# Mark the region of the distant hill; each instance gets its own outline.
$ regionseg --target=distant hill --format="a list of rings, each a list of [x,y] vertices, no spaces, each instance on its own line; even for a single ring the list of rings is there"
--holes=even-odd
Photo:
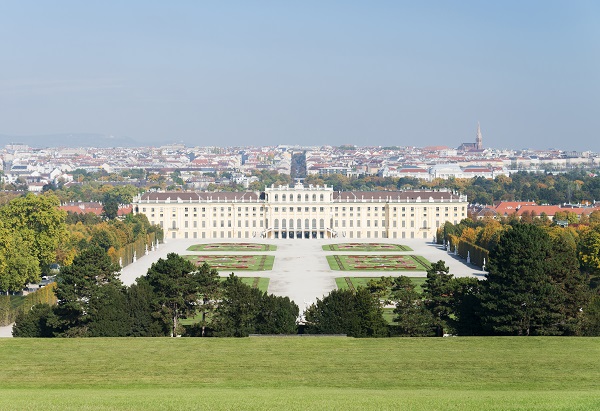
[[[13,143],[17,143],[26,144],[34,148],[57,147],[97,147],[101,148],[114,147],[132,147],[141,146],[138,142],[130,138],[109,136],[100,134],[90,133],[66,133],[62,134],[34,135],[23,136],[15,135],[8,135],[0,134],[0,147]]]

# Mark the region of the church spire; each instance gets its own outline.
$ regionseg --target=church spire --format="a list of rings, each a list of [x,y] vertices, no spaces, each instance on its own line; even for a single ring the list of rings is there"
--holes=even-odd
[[[478,122],[476,138],[476,149],[478,150],[482,150],[483,148],[482,139],[482,135],[480,127],[480,123]]]

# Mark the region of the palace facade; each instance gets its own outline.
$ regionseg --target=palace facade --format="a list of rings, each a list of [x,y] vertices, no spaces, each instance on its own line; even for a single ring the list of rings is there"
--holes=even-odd
[[[418,190],[410,191],[358,191],[336,192],[330,187],[298,184],[292,187],[287,186],[269,187],[262,193],[248,192],[148,192],[136,198],[133,205],[134,212],[145,214],[151,223],[161,226],[165,232],[165,239],[187,238],[210,239],[242,239],[257,238],[280,239],[318,239],[333,238],[360,239],[433,238],[438,227],[449,221],[455,224],[467,216],[467,197],[447,191]]]

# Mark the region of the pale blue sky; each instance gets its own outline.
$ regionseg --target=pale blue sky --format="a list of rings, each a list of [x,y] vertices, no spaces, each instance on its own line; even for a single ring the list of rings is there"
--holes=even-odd
[[[485,146],[504,148],[549,148],[600,151],[600,1],[565,1],[301,1],[27,1],[0,2],[0,134],[22,135],[85,132],[130,137],[144,144],[181,141],[191,145],[346,144],[371,145],[459,145],[462,141],[474,141],[477,121],[481,122]]]

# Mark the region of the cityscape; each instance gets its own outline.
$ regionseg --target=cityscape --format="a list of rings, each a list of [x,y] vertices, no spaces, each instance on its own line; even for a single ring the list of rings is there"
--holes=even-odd
[[[599,1],[414,2],[265,1],[95,2],[23,0],[0,5],[0,34],[5,39],[0,60],[0,410],[522,410],[585,411],[600,409],[600,102]]]
[[[480,177],[491,179],[501,175],[508,176],[519,171],[538,172],[564,172],[575,169],[594,170],[600,166],[600,153],[589,151],[581,152],[555,149],[541,150],[496,149],[484,147],[481,129],[478,124],[472,143],[466,142],[455,148],[443,146],[409,147],[327,146],[314,147],[294,146],[236,147],[187,147],[181,143],[157,147],[121,147],[105,148],[83,147],[31,147],[25,144],[14,143],[6,145],[0,153],[3,167],[3,183],[26,187],[28,192],[41,192],[45,184],[74,183],[72,171],[79,169],[89,172],[104,172],[109,177],[125,170],[136,169],[167,178],[173,171],[178,171],[188,189],[219,191],[219,186],[229,186],[232,181],[247,189],[259,178],[251,174],[256,171],[271,171],[291,176],[294,154],[302,154],[304,162],[302,176],[339,174],[347,177],[370,176],[399,178],[408,177],[429,182],[436,179],[456,179]],[[135,185],[140,181],[129,180]]]

